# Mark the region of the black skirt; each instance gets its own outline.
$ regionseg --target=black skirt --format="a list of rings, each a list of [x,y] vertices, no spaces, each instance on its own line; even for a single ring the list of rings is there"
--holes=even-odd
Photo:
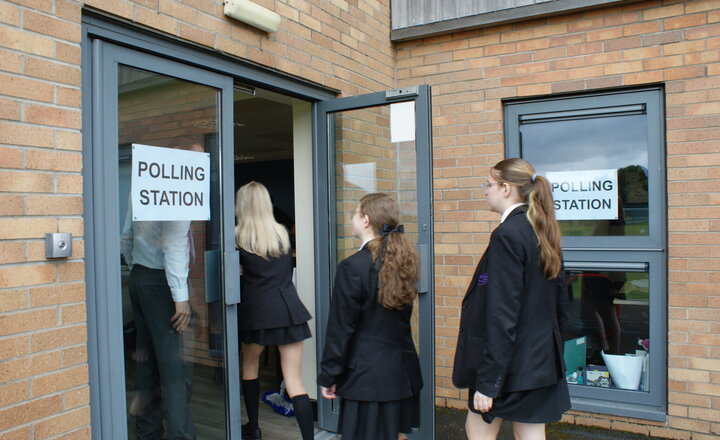
[[[368,401],[359,401],[347,399],[342,400],[340,406],[339,424],[338,428],[343,440],[396,440],[399,432],[410,433],[412,429],[419,427],[420,402],[419,394],[402,400],[382,402]]]
[[[482,416],[484,421],[489,424],[497,417],[506,420],[527,423],[549,423],[559,421],[564,413],[571,407],[567,383],[563,378],[557,384],[537,389],[519,391],[503,393],[493,400],[493,407],[486,413],[482,413],[474,409],[473,402],[474,389],[469,389],[468,406],[469,410]]]
[[[253,330],[239,333],[241,342],[248,344],[252,343],[265,346],[275,345],[279,346],[301,341],[312,337],[308,322],[302,324],[286,327],[282,327],[269,329]]]

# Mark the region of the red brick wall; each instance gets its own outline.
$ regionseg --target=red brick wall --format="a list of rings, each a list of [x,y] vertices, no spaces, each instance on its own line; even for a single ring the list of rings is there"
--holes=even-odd
[[[720,148],[720,2],[715,0],[679,1],[654,0],[405,42],[397,45],[397,67],[398,87],[427,82],[433,86],[434,195],[435,203],[437,404],[464,407],[465,395],[452,386],[450,378],[459,317],[458,303],[499,216],[488,212],[480,184],[490,166],[503,158],[503,98],[529,97],[648,84],[664,83],[666,92],[669,263],[668,286],[669,415],[667,424],[599,415],[571,413],[566,421],[671,438],[711,439],[720,435],[720,240]]]
[[[89,397],[86,340],[86,322],[82,209],[80,79],[80,8],[68,2],[37,1],[23,3],[27,6],[6,2],[0,3],[0,438],[47,438],[62,434],[87,438],[89,434]],[[45,260],[43,235],[50,232],[71,232],[74,236],[72,257],[61,260]],[[53,7],[57,8],[59,17],[53,17]]]

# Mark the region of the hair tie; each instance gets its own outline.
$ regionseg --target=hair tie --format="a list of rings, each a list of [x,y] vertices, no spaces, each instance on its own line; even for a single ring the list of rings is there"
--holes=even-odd
[[[385,250],[387,236],[391,233],[404,233],[404,227],[402,224],[394,226],[394,228],[387,224],[383,224],[380,233],[383,238],[380,252],[374,265],[375,269],[379,272]]]
[[[531,178],[531,182],[534,183],[535,183],[537,176],[537,174],[533,173],[535,174],[532,174]]]
[[[396,232],[400,233],[404,233],[404,226],[401,224],[394,227],[394,228],[387,224],[383,224],[380,232],[382,237],[385,237],[391,233]]]

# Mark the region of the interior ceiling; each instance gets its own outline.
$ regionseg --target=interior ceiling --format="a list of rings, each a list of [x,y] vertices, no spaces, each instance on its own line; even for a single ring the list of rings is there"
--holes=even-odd
[[[261,96],[252,96],[236,93],[234,105],[234,123],[235,163],[244,163],[288,159],[292,159],[293,148],[292,117],[292,107],[289,103],[281,102]]]

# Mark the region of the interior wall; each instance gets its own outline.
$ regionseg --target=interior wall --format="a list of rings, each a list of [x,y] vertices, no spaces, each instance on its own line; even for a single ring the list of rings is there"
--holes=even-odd
[[[313,209],[312,126],[311,103],[293,105],[293,139],[295,210],[296,242],[297,291],[302,301],[313,317],[310,323],[313,335],[311,339],[305,341],[303,354],[302,371],[302,378],[311,399],[317,399],[317,389],[315,385],[317,376],[316,351],[315,287],[314,270],[315,259],[314,248],[314,218]]]

